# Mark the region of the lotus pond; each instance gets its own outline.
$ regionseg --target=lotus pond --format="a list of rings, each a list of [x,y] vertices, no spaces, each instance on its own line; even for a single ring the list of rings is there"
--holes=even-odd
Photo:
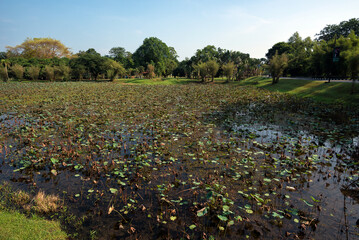
[[[48,194],[55,194],[62,199],[62,209],[46,216],[60,221],[70,237],[78,239],[272,239],[359,239],[359,108],[354,106],[326,105],[303,99],[250,87],[243,87],[224,85],[190,85],[154,86],[124,85],[112,83],[1,83],[0,89],[0,181],[10,182],[12,188],[34,193],[41,190]]]

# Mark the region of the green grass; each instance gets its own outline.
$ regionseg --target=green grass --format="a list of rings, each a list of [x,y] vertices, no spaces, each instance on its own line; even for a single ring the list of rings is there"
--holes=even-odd
[[[353,94],[350,94],[351,88],[351,83],[345,82],[336,82],[326,83],[323,81],[299,80],[297,79],[280,79],[279,83],[272,85],[272,79],[263,77],[253,77],[244,80],[238,83],[233,83],[240,85],[253,85],[267,90],[274,91],[296,95],[302,97],[309,97],[317,101],[328,103],[334,103],[339,102],[347,104],[359,104],[359,85],[356,85],[357,93]]]
[[[353,94],[350,94],[351,88],[351,83],[345,82],[336,82],[326,83],[323,81],[317,81],[294,79],[280,79],[279,83],[272,85],[272,78],[260,77],[253,77],[237,82],[230,82],[229,84],[244,86],[251,85],[272,91],[291,94],[303,97],[308,97],[320,102],[329,103],[359,104],[359,85],[356,85],[357,89],[357,93]],[[115,81],[116,83],[131,84],[158,85],[173,85],[180,84],[199,83],[199,81],[194,79],[178,78],[168,78],[164,79],[119,79]],[[215,84],[227,84],[224,78],[215,78]]]
[[[114,81],[117,83],[130,84],[134,84],[153,85],[167,85],[186,84],[199,82],[197,80],[182,78],[167,78],[159,79],[161,78],[149,79],[134,79],[130,78],[132,79],[118,79]]]
[[[28,218],[24,215],[17,212],[9,212],[0,210],[0,240],[28,240],[35,239],[33,240],[46,239],[66,239],[66,234],[62,231],[58,222],[45,220],[35,216]]]
[[[214,84],[229,84],[243,86],[251,85],[272,91],[291,94],[303,97],[309,97],[317,101],[327,103],[334,103],[355,104],[359,104],[359,83],[356,87],[358,92],[354,94],[350,94],[351,90],[351,83],[345,82],[336,82],[326,83],[323,81],[317,81],[294,79],[280,79],[278,84],[272,85],[272,79],[264,77],[252,77],[241,81],[226,83],[225,78],[216,78]],[[113,82],[116,83],[125,84],[156,85],[180,85],[194,83],[202,83],[196,79],[178,78],[171,78],[139,79],[130,79],[118,79]],[[213,84],[212,82],[207,84]]]

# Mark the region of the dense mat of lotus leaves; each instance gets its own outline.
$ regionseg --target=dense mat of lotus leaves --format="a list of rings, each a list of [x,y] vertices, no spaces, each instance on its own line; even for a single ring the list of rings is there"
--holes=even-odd
[[[248,87],[238,87],[223,85],[149,86],[120,85],[112,83],[0,83],[0,180],[11,181],[14,188],[58,194],[64,201],[64,210],[52,216],[60,219],[71,236],[85,238],[96,236],[102,238],[153,239],[219,239],[258,238],[262,239],[301,238],[353,239],[358,237],[359,200],[358,189],[358,147],[359,117],[357,108],[317,104],[311,101]]]

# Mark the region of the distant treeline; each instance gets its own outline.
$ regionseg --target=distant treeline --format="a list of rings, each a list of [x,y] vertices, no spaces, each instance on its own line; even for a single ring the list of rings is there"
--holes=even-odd
[[[92,80],[103,79],[113,80],[118,77],[137,78],[169,77],[167,76],[194,78],[204,81],[210,81],[217,77],[223,76],[229,80],[240,80],[248,77],[265,73],[274,73],[273,66],[281,66],[275,75],[298,76],[354,78],[358,77],[359,67],[359,19],[351,19],[336,25],[327,25],[317,36],[313,41],[309,36],[303,40],[297,32],[292,35],[287,42],[280,42],[273,45],[268,51],[265,58],[259,59],[251,58],[249,54],[223,49],[210,45],[198,50],[193,56],[180,62],[175,49],[166,45],[163,41],[154,37],[146,38],[141,46],[133,53],[127,51],[122,47],[115,47],[110,50],[108,55],[102,56],[92,48],[73,54],[60,41],[49,38],[28,38],[21,44],[14,47],[7,47],[7,52],[0,52],[1,63],[0,68],[0,76],[5,82],[9,79],[25,79],[59,81],[90,79]]]

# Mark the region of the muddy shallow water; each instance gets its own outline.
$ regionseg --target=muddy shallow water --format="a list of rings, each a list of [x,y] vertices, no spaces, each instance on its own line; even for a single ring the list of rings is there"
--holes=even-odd
[[[2,106],[0,117],[1,134],[0,145],[0,181],[10,181],[14,189],[22,189],[34,194],[41,189],[49,194],[54,193],[60,196],[63,202],[63,208],[60,212],[51,214],[53,218],[60,220],[65,230],[74,238],[87,239],[91,237],[102,239],[236,239],[240,238],[261,239],[357,239],[359,232],[357,222],[359,218],[358,173],[358,114],[345,113],[349,116],[342,124],[336,120],[335,109],[331,112],[313,103],[302,100],[250,88],[232,88],[225,86],[185,86],[149,87],[85,84],[60,84],[48,86],[40,85],[24,91],[13,86],[6,88],[7,94],[29,91],[22,95],[24,105],[14,105],[16,111],[10,109],[13,99]],[[332,120],[325,120],[324,116],[332,116]]]

